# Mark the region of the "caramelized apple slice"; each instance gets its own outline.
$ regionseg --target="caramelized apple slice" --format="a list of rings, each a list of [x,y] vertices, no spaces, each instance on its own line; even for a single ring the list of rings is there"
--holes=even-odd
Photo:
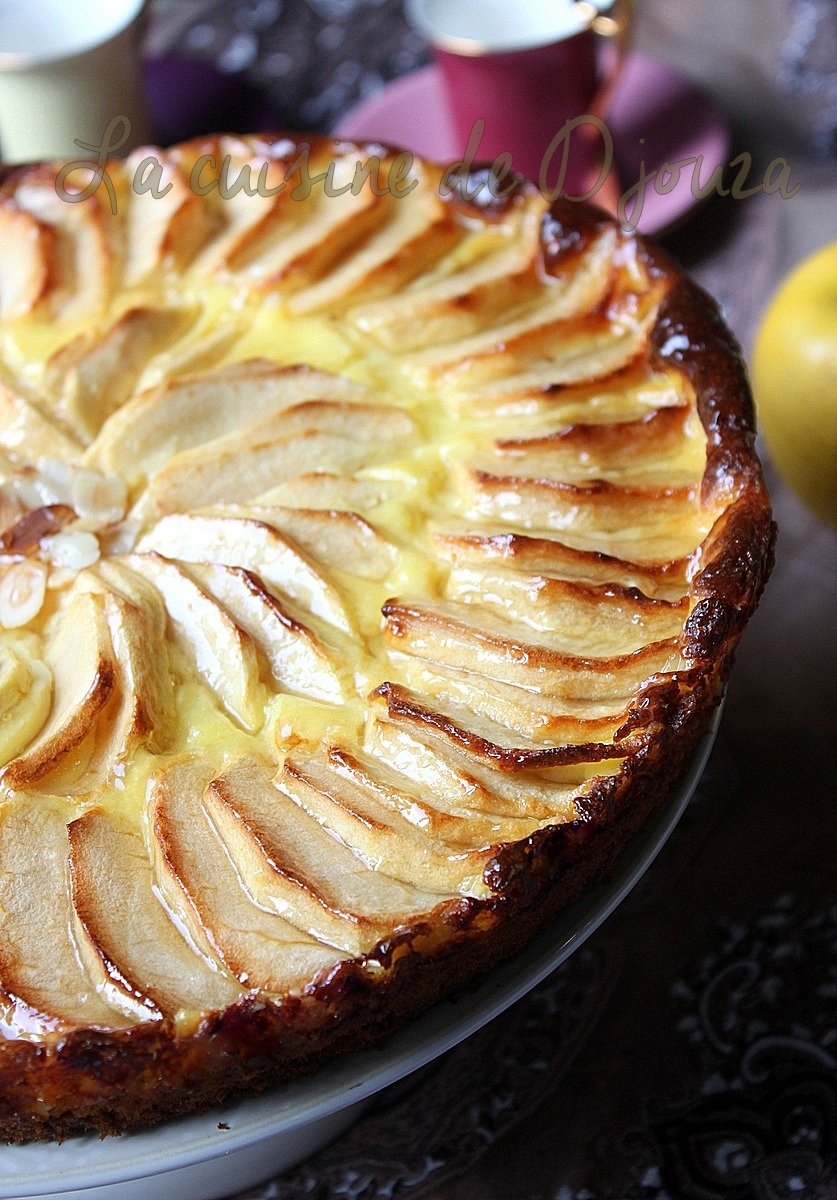
[[[146,579],[128,567],[123,559],[107,557],[98,563],[95,571],[105,595],[105,607],[112,643],[121,674],[123,728],[127,733],[126,745],[142,739],[154,753],[167,748],[175,713],[173,682],[166,643],[167,612],[159,591]],[[153,655],[148,654],[148,646],[159,646],[160,652]]]
[[[528,739],[534,745],[554,745],[612,739],[616,731],[627,719],[631,693],[604,701],[562,699],[479,675],[437,664],[430,665],[419,661],[406,660],[401,664],[403,676],[411,687],[434,700],[459,705],[513,733]]]
[[[154,553],[142,553],[129,556],[127,565],[153,583],[163,597],[175,641],[201,677],[216,695],[228,713],[244,728],[253,731],[260,727],[264,718],[265,693],[260,682],[258,660],[252,639],[212,597],[206,594],[189,575],[176,564]]]
[[[459,410],[478,412],[499,408],[507,410],[521,396],[529,404],[533,395],[538,398],[565,387],[593,384],[629,367],[640,359],[644,351],[653,322],[649,321],[644,324],[608,332],[603,325],[583,336],[555,340],[563,350],[516,372],[503,374],[499,360],[490,360],[485,367],[486,382],[478,383],[464,371],[452,381],[456,389],[451,398],[451,406]],[[621,416],[631,415],[620,401],[617,406]],[[585,413],[577,408],[573,414],[584,420]],[[474,375],[480,376],[481,368],[475,368]]]
[[[450,401],[454,407],[480,409],[522,394],[549,393],[568,386],[589,385],[635,365],[644,356],[657,316],[657,307],[645,299],[643,312],[637,316],[631,309],[621,319],[618,313],[607,315],[596,312],[572,321],[534,325],[530,328],[516,330],[507,354],[502,329],[497,340],[469,353],[467,349],[456,361],[421,365],[418,378],[429,383],[447,383],[454,391]]]
[[[451,218],[449,208],[441,199],[436,188],[429,187],[419,167],[415,179],[417,193],[412,202],[404,203],[398,196],[385,199],[386,219],[358,248],[324,277],[299,291],[289,299],[289,311],[297,313],[306,313],[328,308],[333,311],[361,298],[366,301],[397,291],[423,271],[431,269],[432,263],[463,236],[463,232]]]
[[[112,556],[101,558],[92,571],[101,579],[101,589],[116,593],[138,609],[142,610],[148,623],[148,644],[159,645],[164,641],[167,621],[166,609],[159,591],[150,581],[139,574],[129,566],[125,557]]]
[[[168,905],[188,931],[196,945],[210,946],[243,985],[282,995],[304,986],[341,957],[337,951],[300,930],[276,913],[270,913],[254,904],[241,887],[237,870],[209,820],[202,797],[212,775],[194,760],[180,759],[159,771],[149,781],[149,832],[158,885]]]
[[[116,696],[118,675],[105,614],[103,597],[80,591],[70,599],[64,609],[58,613],[46,641],[45,660],[53,675],[53,699],[49,717],[38,736],[23,753],[9,762],[3,773],[3,781],[12,788],[23,788],[38,785],[57,770],[83,773],[93,749],[89,737],[106,705]]]
[[[400,730],[378,719],[369,722],[363,750],[352,752],[333,749],[332,759],[357,788],[399,813],[416,828],[429,834],[451,852],[483,848],[528,836],[552,810],[542,804],[537,794],[537,781],[523,804],[508,801],[494,790],[485,772],[481,775],[472,773],[469,762],[463,770],[458,770],[442,755],[402,735]],[[440,775],[446,772],[450,777],[448,790],[432,786],[434,766]]]
[[[452,738],[446,738],[429,726],[397,717],[393,720],[379,716],[369,723],[364,745],[368,754],[402,773],[427,797],[427,803],[450,815],[443,837],[459,841],[475,834],[486,844],[525,837],[540,824],[550,820],[558,822],[570,820],[576,815],[575,800],[585,776],[577,771],[570,782],[546,778],[534,773],[522,772],[503,774],[479,756],[471,753]]]
[[[657,641],[630,654],[589,657],[575,655],[546,644],[550,640],[543,635],[535,642],[522,640],[517,627],[488,614],[482,608],[478,614],[470,612],[468,606],[407,604],[393,601],[384,606],[386,638],[394,648],[429,662],[467,671],[557,697],[579,700],[606,700],[633,690],[652,674],[675,667],[679,662],[679,645],[676,639]]]
[[[419,696],[400,685],[386,682],[372,695],[383,701],[389,722],[434,747],[464,770],[490,769],[485,776],[497,793],[519,806],[540,803],[550,806],[553,795],[550,784],[564,782],[573,786],[598,773],[610,773],[607,763],[616,763],[637,747],[632,741],[567,743],[553,746],[523,744],[500,725],[456,703],[430,705]]]
[[[282,367],[262,358],[228,365],[188,379],[178,379],[134,397],[109,419],[88,454],[88,462],[105,471],[120,471],[133,487],[146,475],[164,466],[170,457],[310,400],[325,399],[348,402],[365,397],[365,390],[352,381],[303,366]]]
[[[247,890],[260,907],[277,912],[299,928],[354,956],[369,951],[378,939],[411,916],[430,911],[439,900],[438,895],[421,891],[370,868],[272,783],[273,766],[256,759],[242,759],[210,783],[203,799],[210,817],[226,845]]]
[[[524,431],[533,433],[554,431],[557,426],[606,424],[641,421],[650,414],[671,409],[686,409],[695,404],[693,390],[685,376],[651,367],[645,357],[641,356],[596,379],[551,383],[512,376],[510,380],[499,380],[475,391],[451,394],[451,402],[456,411],[482,421],[491,421],[497,437],[514,439]]]
[[[397,801],[390,806],[377,795],[360,787],[352,778],[345,752],[333,746],[328,753],[287,759],[280,780],[282,788],[313,817],[335,834],[372,868],[425,889],[442,893],[485,894],[480,878],[487,854],[476,850],[451,853],[446,846],[417,828],[401,814]]]
[[[695,409],[683,406],[653,410],[640,420],[590,424],[574,423],[525,436],[499,437],[494,444],[494,454],[482,460],[486,470],[530,478],[550,478],[564,482],[581,483],[596,480],[625,485],[689,486],[700,482],[706,465],[705,434]]]
[[[229,566],[240,566],[257,574],[265,583],[290,597],[305,610],[346,632],[351,632],[352,626],[342,600],[332,586],[294,544],[265,523],[241,518],[169,515],[158,522],[141,540],[137,548],[142,552],[151,551],[188,563],[216,563]]]
[[[128,397],[148,358],[184,332],[194,319],[195,313],[188,309],[137,307],[126,310],[107,330],[80,334],[54,354],[47,363],[44,379],[46,389],[57,398],[58,413],[85,442],[95,437],[104,422]]]
[[[434,546],[441,555],[456,567],[484,565],[487,570],[495,566],[593,586],[606,586],[612,583],[641,592],[647,596],[676,602],[682,599],[686,591],[689,560],[685,558],[660,563],[627,561],[597,551],[581,550],[554,539],[507,532],[487,534],[473,533],[437,532],[433,537]]]
[[[164,636],[157,623],[153,609],[131,603],[120,595],[111,593],[105,597],[105,609],[114,652],[121,676],[122,709],[115,727],[114,758],[122,759],[136,744],[143,743],[158,754],[167,747],[175,714],[173,688]],[[156,652],[148,653],[151,647],[157,647]]]
[[[540,230],[545,203],[539,197],[517,210],[501,226],[472,233],[434,272],[424,273],[406,288],[395,295],[357,307],[349,314],[360,330],[393,351],[403,353],[458,340],[474,335],[488,324],[505,317],[511,309],[532,299],[543,288],[538,267],[540,255]]]
[[[313,631],[294,618],[255,574],[242,568],[211,564],[192,564],[188,569],[204,590],[221,604],[240,628],[248,634],[268,661],[274,680],[282,688],[329,703],[340,703],[345,697],[345,687],[340,670],[332,660],[327,649]]]
[[[540,351],[554,356],[560,344],[563,357],[587,352],[612,340],[617,332],[613,321],[603,317],[599,323],[588,316],[606,297],[613,278],[613,254],[616,232],[608,229],[598,239],[583,261],[582,268],[573,272],[562,282],[550,283],[537,297],[538,301],[522,313],[455,343],[445,343],[412,354],[407,365],[410,373],[425,382],[454,375],[460,387],[506,375],[515,365],[525,363]]]
[[[239,997],[241,990],[218,962],[196,952],[179,931],[155,893],[151,867],[142,834],[121,817],[94,808],[69,825],[71,883],[74,907],[88,940],[90,953],[98,956],[105,971],[146,1006],[153,1005],[162,1014],[173,1017],[181,1010],[204,1013],[229,1006]]]
[[[608,628],[608,652],[628,653],[649,642],[679,636],[689,611],[688,597],[676,603],[647,597],[633,589],[614,584],[590,585],[509,571],[460,567],[451,571],[446,588],[446,596],[454,601],[494,608],[511,620],[538,632],[560,631],[566,645],[578,653],[594,653],[602,644],[602,628]]]
[[[379,223],[382,216],[382,198],[374,194],[368,185],[356,192],[350,190],[340,195],[327,196],[319,184],[308,200],[283,207],[283,215],[286,219],[276,226],[270,225],[265,235],[252,239],[243,252],[235,256],[229,270],[258,291],[297,291],[314,282]],[[338,160],[338,171],[351,177],[351,168]]]
[[[41,1015],[42,1032],[54,1030],[57,1023],[63,1027],[81,1026],[104,1029],[121,1029],[153,1015],[127,996],[102,968],[91,975],[76,936],[76,918],[71,899],[68,863],[69,848],[64,806],[46,795],[33,804],[31,799],[17,799],[0,803],[0,928],[0,974],[4,989]]]
[[[659,560],[671,560],[689,555],[705,536],[712,517],[701,508],[697,488],[622,487],[604,482],[585,485],[564,484],[548,479],[519,479],[474,471],[460,477],[458,485],[467,519],[509,524],[523,529],[556,533],[582,548],[628,557],[635,548],[642,555]]]
[[[192,263],[191,270],[197,275],[226,273],[257,238],[269,232],[275,222],[284,215],[291,200],[289,187],[271,196],[270,189],[278,189],[283,181],[284,169],[281,161],[265,159],[260,163],[252,158],[247,147],[240,146],[228,151],[234,139],[223,139],[215,160],[216,171],[210,162],[198,173],[199,182],[206,187],[211,182],[223,184],[226,193],[222,195],[219,187],[212,189],[207,198],[218,224]],[[243,188],[230,195],[229,184],[243,176],[246,180],[247,172],[258,189],[252,194]],[[231,167],[221,179],[221,165],[227,157]]]

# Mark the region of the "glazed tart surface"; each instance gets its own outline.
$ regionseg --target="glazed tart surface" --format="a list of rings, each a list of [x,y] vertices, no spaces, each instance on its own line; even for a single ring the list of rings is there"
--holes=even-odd
[[[414,160],[405,176],[394,151],[307,139],[312,174],[330,169],[330,188],[281,186],[303,145],[291,139],[221,137],[158,151],[157,197],[132,186],[143,151],[108,168],[109,188],[50,164],[7,170],[0,193],[0,1137],[17,1140],[145,1124],[274,1082],[376,1038],[498,961],[601,873],[657,804],[707,722],[770,567],[773,527],[753,442],[751,405],[737,351],[712,302],[656,251],[590,208],[547,200],[523,180],[498,200],[478,172],[452,182],[438,166]],[[226,182],[248,166],[262,194],[208,186],[226,158]]]

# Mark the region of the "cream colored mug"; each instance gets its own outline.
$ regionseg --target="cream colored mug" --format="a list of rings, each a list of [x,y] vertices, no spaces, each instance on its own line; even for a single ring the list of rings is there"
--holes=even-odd
[[[97,147],[113,117],[124,116],[130,123],[131,134],[122,147],[123,152],[149,139],[149,123],[143,99],[140,75],[139,45],[146,0],[0,0],[0,159],[12,163],[48,158],[73,159],[81,157],[78,142]]]

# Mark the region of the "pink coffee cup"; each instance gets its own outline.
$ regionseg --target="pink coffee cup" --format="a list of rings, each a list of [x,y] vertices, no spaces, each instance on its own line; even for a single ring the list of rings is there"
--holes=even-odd
[[[629,17],[630,0],[407,0],[406,11],[412,26],[430,42],[443,76],[457,138],[463,150],[475,144],[476,134],[482,129],[476,161],[490,161],[507,152],[515,169],[551,190],[557,182],[568,195],[582,195],[589,182],[594,158],[602,146],[592,122],[560,137],[568,122],[589,113],[601,119],[623,57]]]

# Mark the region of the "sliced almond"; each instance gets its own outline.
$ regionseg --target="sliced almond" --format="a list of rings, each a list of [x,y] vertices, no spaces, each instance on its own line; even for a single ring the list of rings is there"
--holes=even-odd
[[[72,477],[70,489],[71,504],[80,518],[105,526],[121,521],[125,514],[128,496],[125,482],[117,476],[106,476],[93,471],[81,470]]]
[[[55,566],[79,571],[94,564],[100,558],[100,548],[96,536],[88,531],[77,529],[70,529],[43,538],[40,543],[40,549],[42,556]]]
[[[0,580],[0,625],[6,629],[21,628],[33,620],[40,612],[45,599],[47,576],[47,568],[42,562],[28,559],[23,561],[13,563],[8,567]]]

